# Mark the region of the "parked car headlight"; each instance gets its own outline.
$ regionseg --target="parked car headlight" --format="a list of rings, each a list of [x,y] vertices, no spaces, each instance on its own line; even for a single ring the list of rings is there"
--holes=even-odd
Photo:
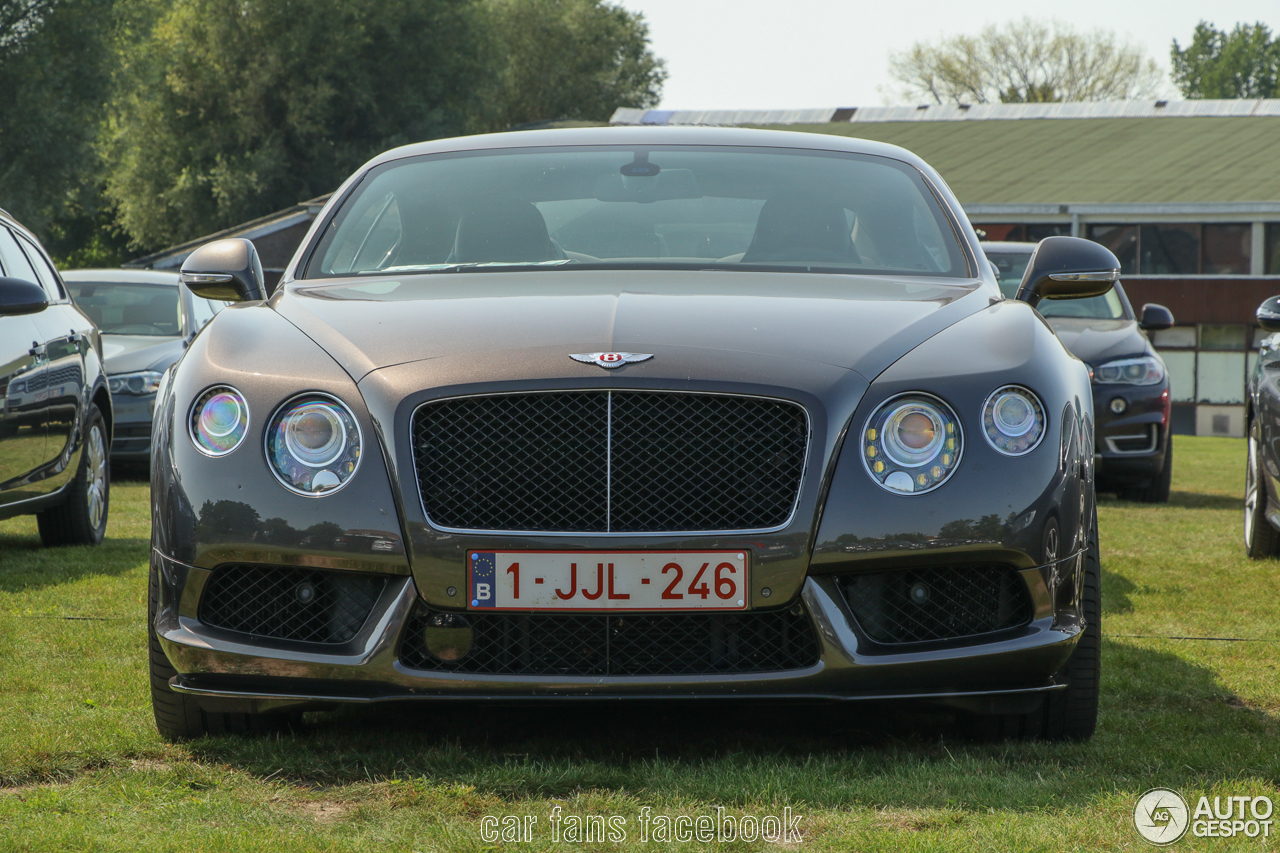
[[[360,460],[362,449],[361,433],[353,415],[340,401],[322,394],[312,393],[292,399],[277,409],[268,426],[266,440],[266,454],[273,471],[284,486],[297,494],[315,496],[331,493],[344,486],[354,474]]]
[[[983,408],[983,430],[989,444],[999,452],[1012,456],[1024,455],[1038,446],[1046,431],[1046,418],[1044,408],[1037,396],[1026,388],[1010,385],[998,389],[989,396]]]
[[[211,456],[222,456],[236,449],[243,440],[247,432],[249,421],[249,408],[242,394],[232,386],[214,386],[201,394],[192,406],[189,421],[190,435],[194,445],[202,452]]]
[[[963,437],[958,418],[947,404],[932,395],[914,392],[887,400],[868,420],[863,430],[861,454],[867,471],[879,485],[893,492],[916,494],[927,492],[941,485],[957,468],[963,448]]]
[[[162,376],[162,372],[149,370],[138,372],[112,375],[108,376],[109,389],[112,394],[124,394],[142,396],[157,393]]]
[[[1161,360],[1153,356],[1140,357],[1116,360],[1103,364],[1092,371],[1094,382],[1100,384],[1156,385],[1165,378],[1165,367]]]

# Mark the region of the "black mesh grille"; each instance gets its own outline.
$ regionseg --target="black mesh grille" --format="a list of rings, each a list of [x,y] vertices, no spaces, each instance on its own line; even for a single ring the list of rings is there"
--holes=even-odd
[[[386,577],[288,567],[230,564],[216,568],[201,594],[198,619],[206,625],[263,637],[327,644],[343,643],[353,638],[363,626],[386,583]]]
[[[720,395],[601,391],[490,396],[443,401],[422,406],[414,416],[414,446],[424,509],[435,524],[453,529],[585,532],[645,532],[760,529],[779,526],[787,521],[798,495],[808,438],[807,420],[801,407],[779,401]]]
[[[458,660],[440,660],[425,646],[424,633],[433,614],[426,606],[417,607],[407,626],[400,655],[404,664],[414,669],[480,674],[561,675],[613,675],[620,676],[754,673],[799,669],[811,666],[819,660],[819,646],[809,618],[799,606],[780,612],[716,614],[500,614],[470,613],[450,616],[450,625],[468,624],[473,635],[470,650]]]
[[[1029,623],[1032,617],[1032,604],[1026,585],[1016,571],[1004,566],[978,565],[973,566],[917,569],[847,576],[840,582],[847,601],[863,631],[875,642],[893,644],[958,639],[1018,627]]]

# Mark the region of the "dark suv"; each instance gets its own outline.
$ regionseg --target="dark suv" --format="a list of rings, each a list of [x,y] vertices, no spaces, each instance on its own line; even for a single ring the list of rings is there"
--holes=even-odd
[[[1168,502],[1172,465],[1172,444],[1169,439],[1171,407],[1167,369],[1144,332],[1171,327],[1175,321],[1166,307],[1154,304],[1144,305],[1140,316],[1136,316],[1120,283],[1103,296],[1077,300],[1043,300],[1037,307],[1069,350],[1089,366],[1093,385],[1096,430],[1097,490],[1115,492],[1123,499],[1154,503]],[[1011,299],[1016,293],[1037,243],[985,242],[981,246],[995,270],[1002,292]]]
[[[35,513],[44,545],[88,545],[102,542],[109,509],[109,449],[111,438],[111,399],[102,364],[101,340],[91,320],[73,304],[61,279],[37,239],[3,210],[0,215],[0,519]]]

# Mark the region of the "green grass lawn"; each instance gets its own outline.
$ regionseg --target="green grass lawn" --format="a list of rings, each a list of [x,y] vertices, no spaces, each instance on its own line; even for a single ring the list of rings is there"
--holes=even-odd
[[[41,550],[32,518],[0,522],[0,850],[285,850],[486,850],[479,823],[485,815],[537,815],[531,849],[764,849],[762,842],[638,844],[636,818],[644,805],[657,814],[780,814],[787,805],[802,816],[803,841],[789,849],[821,851],[1148,849],[1130,824],[1134,802],[1149,787],[1175,787],[1194,804],[1200,794],[1280,796],[1280,694],[1276,674],[1280,611],[1275,590],[1280,562],[1246,560],[1240,540],[1244,442],[1239,440],[1177,437],[1172,502],[1159,508],[1104,499],[1100,508],[1105,643],[1102,712],[1098,734],[1088,744],[975,744],[956,738],[946,718],[880,708],[858,711],[773,705],[727,708],[579,706],[540,708],[455,706],[312,714],[297,732],[259,739],[210,739],[179,746],[164,745],[153,730],[146,684],[144,624],[149,513],[146,483],[116,483],[107,544],[97,549]],[[627,843],[551,844],[548,816],[555,805],[566,815],[620,815],[627,818]],[[1175,850],[1263,849],[1263,842],[1188,837]]]

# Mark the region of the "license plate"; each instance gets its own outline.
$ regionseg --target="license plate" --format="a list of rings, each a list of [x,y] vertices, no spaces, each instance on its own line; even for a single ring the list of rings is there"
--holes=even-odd
[[[623,611],[684,610],[746,610],[748,557],[745,551],[605,552],[530,551],[484,552],[469,552],[470,608],[481,610],[604,610]]]

